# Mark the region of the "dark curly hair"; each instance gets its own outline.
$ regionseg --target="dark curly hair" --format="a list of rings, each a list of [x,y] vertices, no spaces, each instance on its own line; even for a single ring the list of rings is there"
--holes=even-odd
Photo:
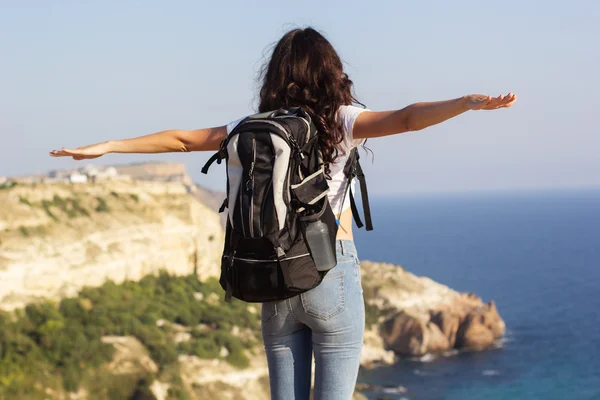
[[[274,47],[270,60],[265,63],[261,71],[260,79],[262,86],[259,93],[259,112],[265,112],[285,107],[294,107],[299,106],[305,109],[311,117],[319,132],[319,141],[323,154],[326,173],[329,177],[330,170],[329,166],[339,155],[339,145],[344,139],[342,121],[336,116],[340,106],[355,103],[362,104],[358,102],[352,93],[353,83],[343,69],[342,61],[329,41],[314,29],[309,27],[305,29],[295,29],[286,33]]]

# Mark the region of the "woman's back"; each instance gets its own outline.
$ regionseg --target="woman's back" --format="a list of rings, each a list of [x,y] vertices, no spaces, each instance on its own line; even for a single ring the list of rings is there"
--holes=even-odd
[[[344,212],[350,208],[350,198],[347,194],[348,190],[354,190],[356,181],[348,182],[344,173],[344,168],[352,149],[364,143],[364,139],[353,139],[353,126],[356,118],[363,112],[368,110],[364,108],[351,105],[344,105],[339,107],[337,117],[341,121],[342,131],[342,141],[336,146],[338,150],[337,156],[329,165],[328,181],[329,189],[327,196],[332,209],[338,220]],[[227,124],[227,134],[229,135],[233,130],[247,116],[244,116]],[[341,235],[345,236],[345,230],[340,230]]]

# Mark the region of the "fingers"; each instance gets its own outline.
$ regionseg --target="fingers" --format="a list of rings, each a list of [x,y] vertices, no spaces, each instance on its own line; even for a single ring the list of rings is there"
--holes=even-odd
[[[506,96],[499,96],[502,97],[502,98],[498,105],[498,107],[503,107],[510,102],[513,98],[514,94],[510,93]]]
[[[511,92],[507,96],[501,95],[493,99],[482,109],[487,110],[492,110],[500,108],[506,108],[511,106],[516,100],[516,95]]]
[[[507,108],[511,106],[512,106],[517,99],[517,97],[515,94],[511,93],[510,92],[508,97],[507,95],[508,100],[501,106]]]
[[[55,157],[60,157],[67,156],[67,154],[61,151],[53,150],[49,153],[50,156]]]
[[[61,150],[53,150],[48,154],[52,157],[73,157],[74,160],[82,160],[88,158],[90,158],[83,154],[79,150],[75,149],[74,150],[70,149],[61,148]]]
[[[72,156],[79,155],[84,155],[83,151],[82,151],[78,149],[65,149],[63,146],[62,151],[68,155],[74,155]]]

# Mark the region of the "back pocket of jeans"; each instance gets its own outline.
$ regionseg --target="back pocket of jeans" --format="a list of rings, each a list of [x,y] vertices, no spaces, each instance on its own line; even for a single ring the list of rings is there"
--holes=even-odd
[[[313,289],[303,293],[300,295],[302,306],[305,312],[312,317],[323,320],[327,320],[340,313],[344,310],[345,305],[344,286],[344,271],[332,272],[328,273],[320,284]]]

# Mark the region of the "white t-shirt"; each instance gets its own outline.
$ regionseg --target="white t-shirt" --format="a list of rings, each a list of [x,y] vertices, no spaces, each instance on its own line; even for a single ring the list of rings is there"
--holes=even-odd
[[[338,117],[341,118],[344,132],[344,139],[340,145],[340,154],[336,160],[330,164],[330,172],[331,180],[328,181],[329,187],[328,198],[334,214],[338,215],[350,207],[349,195],[346,195],[343,206],[341,205],[347,185],[343,170],[350,152],[353,148],[362,144],[365,139],[353,139],[353,128],[355,120],[360,113],[368,110],[360,107],[343,105],[338,112]],[[245,117],[239,119],[231,122],[227,126],[227,134],[229,134]],[[354,191],[355,182],[352,182],[350,190]]]

